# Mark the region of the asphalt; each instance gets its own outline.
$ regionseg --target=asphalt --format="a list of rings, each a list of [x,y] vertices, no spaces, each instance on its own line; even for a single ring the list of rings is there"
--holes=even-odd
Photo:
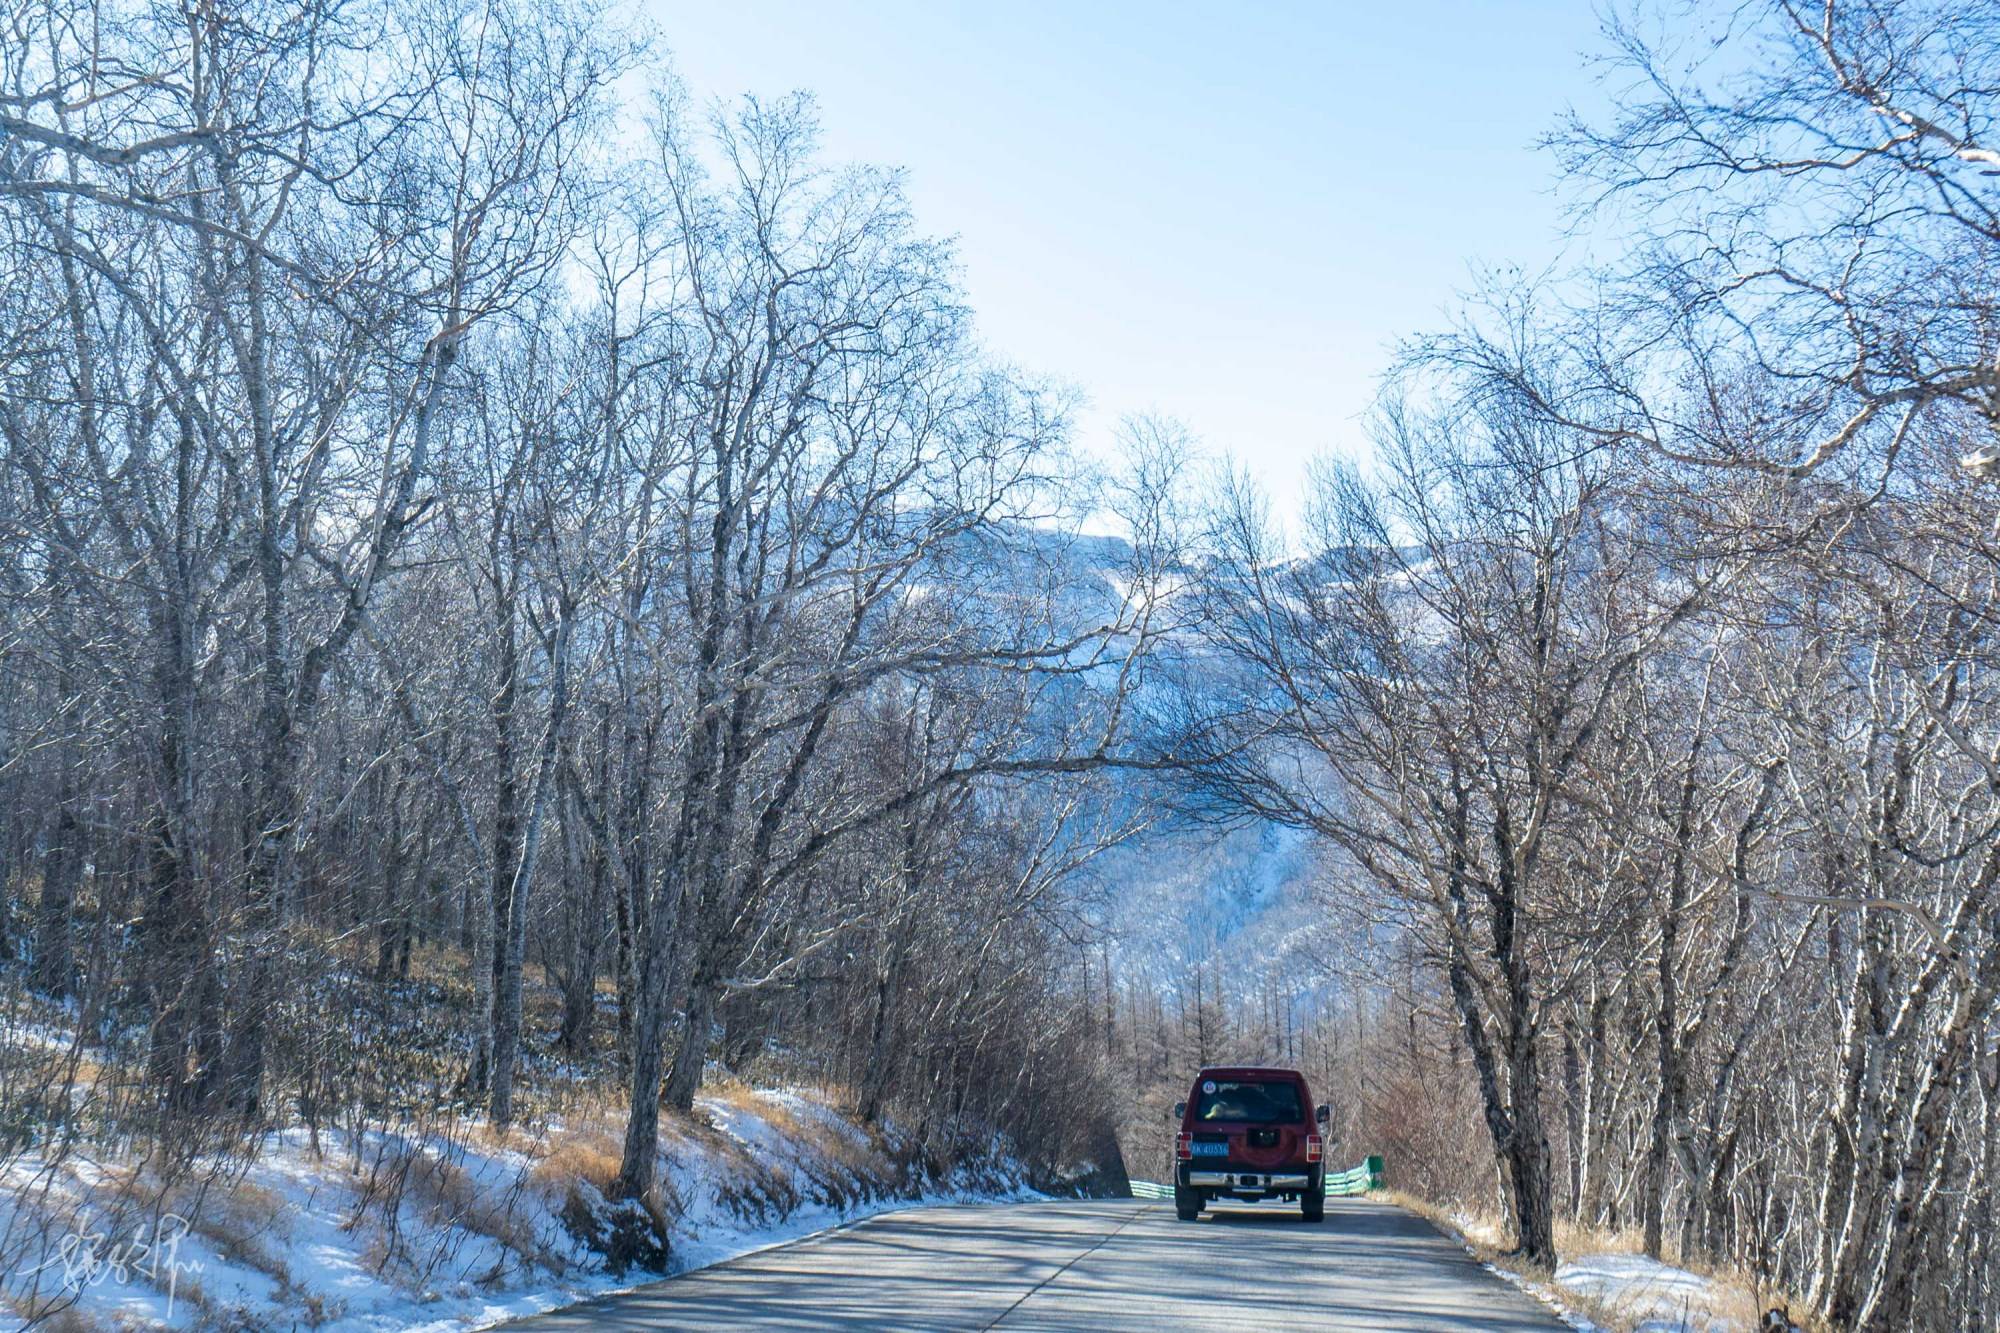
[[[1329,1198],[1323,1224],[1303,1224],[1294,1205],[1219,1205],[1194,1223],[1178,1223],[1170,1204],[1124,1200],[919,1208],[901,1211],[604,1299],[505,1326],[513,1331],[698,1329],[1037,1330],[1418,1330],[1541,1333],[1565,1328],[1547,1309],[1487,1271],[1428,1223],[1384,1201]]]

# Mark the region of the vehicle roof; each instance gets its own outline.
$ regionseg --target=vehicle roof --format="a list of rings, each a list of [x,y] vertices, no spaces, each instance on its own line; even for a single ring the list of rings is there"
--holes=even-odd
[[[1301,1072],[1291,1068],[1256,1066],[1210,1066],[1202,1068],[1196,1076],[1198,1079],[1211,1076],[1244,1077],[1251,1076],[1277,1076],[1295,1078],[1304,1081]]]

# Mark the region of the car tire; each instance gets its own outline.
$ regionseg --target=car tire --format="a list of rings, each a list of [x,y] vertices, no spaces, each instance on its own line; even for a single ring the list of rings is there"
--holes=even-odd
[[[1323,1188],[1302,1194],[1299,1201],[1303,1220],[1308,1223],[1318,1223],[1323,1221],[1325,1205],[1325,1193]]]
[[[1182,1221],[1196,1221],[1203,1209],[1204,1201],[1199,1191],[1176,1184],[1174,1192],[1174,1199],[1177,1218]]]

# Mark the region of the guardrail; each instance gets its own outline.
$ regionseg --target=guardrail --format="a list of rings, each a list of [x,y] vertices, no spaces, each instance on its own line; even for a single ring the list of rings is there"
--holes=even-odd
[[[1325,1181],[1327,1195],[1359,1195],[1383,1187],[1384,1159],[1378,1155],[1370,1155],[1359,1165],[1345,1172],[1328,1174]]]
[[[1346,1171],[1326,1174],[1325,1193],[1334,1196],[1360,1195],[1383,1187],[1384,1161],[1382,1156],[1370,1155],[1360,1164]],[[1131,1196],[1139,1199],[1160,1200],[1173,1198],[1173,1188],[1171,1184],[1136,1179],[1129,1181]]]

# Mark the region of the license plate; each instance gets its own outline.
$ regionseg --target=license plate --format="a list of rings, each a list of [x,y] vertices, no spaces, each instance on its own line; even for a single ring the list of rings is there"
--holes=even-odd
[[[1199,1157],[1226,1157],[1228,1153],[1228,1145],[1224,1143],[1214,1143],[1194,1142],[1192,1146],[1192,1155]]]

